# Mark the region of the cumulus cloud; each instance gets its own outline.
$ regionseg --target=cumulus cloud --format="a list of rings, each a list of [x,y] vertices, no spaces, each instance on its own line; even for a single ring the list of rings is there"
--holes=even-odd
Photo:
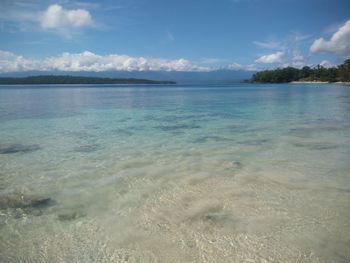
[[[77,9],[67,10],[57,4],[53,4],[55,5],[50,5],[40,18],[41,27],[45,29],[66,28],[77,28],[82,27],[93,26],[94,24],[93,20],[88,10],[82,9]]]
[[[320,66],[327,68],[336,67],[336,65],[331,62],[327,60],[324,60],[320,62]]]
[[[39,66],[38,62],[34,60],[30,60],[26,59],[22,56],[16,55],[10,52],[0,50],[0,72],[9,72],[24,71],[31,70],[34,68]]]
[[[191,63],[185,59],[172,59],[174,60],[156,58],[133,57],[126,55],[113,54],[101,56],[88,51],[80,53],[64,53],[58,56],[45,58],[40,60],[31,60],[7,51],[0,51],[0,72],[6,72],[29,71],[33,70],[42,71],[93,71],[97,72],[104,71],[204,71],[209,69],[207,68],[198,66]]]
[[[314,53],[319,52],[328,52],[346,56],[350,55],[350,20],[348,20],[345,24],[340,27],[332,36],[329,40],[326,40],[322,37],[314,41],[310,48],[310,51]]]
[[[282,59],[284,55],[284,52],[278,51],[278,52],[266,55],[264,55],[255,60],[256,63],[270,64],[274,63],[278,63],[282,62]]]

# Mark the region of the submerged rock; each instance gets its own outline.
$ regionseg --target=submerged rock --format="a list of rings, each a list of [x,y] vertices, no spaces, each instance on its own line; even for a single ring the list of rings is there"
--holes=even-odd
[[[39,216],[43,215],[43,209],[55,203],[51,198],[33,196],[29,196],[21,194],[11,194],[7,195],[0,195],[0,210],[4,210],[7,216],[17,219],[29,216],[27,215],[34,216]]]
[[[241,170],[243,167],[243,163],[239,161],[233,161],[232,163],[231,161],[229,168],[232,168],[237,170]]]
[[[21,194],[15,195],[16,194],[12,194],[10,195],[0,196],[0,209],[15,208],[40,208],[48,206],[54,201],[50,198],[41,197],[27,196]]]
[[[43,211],[39,208],[33,208],[29,207],[27,208],[17,208],[9,210],[6,214],[9,216],[11,216],[16,219],[20,219],[21,218],[29,216],[27,215],[35,216],[39,216],[43,215]]]
[[[222,207],[218,206],[215,206],[211,207],[204,207],[198,210],[193,212],[193,213],[188,219],[191,224],[196,224],[200,223],[207,224],[212,225],[210,226],[222,227],[226,225],[232,225],[234,224],[236,220],[232,217],[232,215],[224,211]]]
[[[71,221],[79,218],[84,216],[84,215],[75,211],[71,212],[68,212],[59,214],[58,217],[59,221]]]
[[[204,215],[199,219],[205,222],[207,222],[211,224],[222,225],[226,223],[226,222],[230,220],[230,216],[228,214],[222,213],[209,213]]]
[[[243,164],[242,162],[238,161],[225,161],[221,163],[222,167],[225,169],[229,170],[238,171],[242,169],[244,165]]]
[[[35,144],[30,145],[18,144],[0,144],[0,154],[7,154],[22,153],[26,153],[35,151],[40,149],[40,146]]]

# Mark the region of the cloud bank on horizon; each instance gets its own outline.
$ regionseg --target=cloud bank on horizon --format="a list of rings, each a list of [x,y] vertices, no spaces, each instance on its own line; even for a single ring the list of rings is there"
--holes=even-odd
[[[125,55],[120,55],[114,54],[101,56],[88,51],[85,51],[81,53],[64,53],[58,56],[41,59],[29,59],[19,55],[6,51],[0,51],[0,72],[38,71],[93,71],[97,72],[106,71],[206,71],[210,69],[192,64],[187,60],[183,59],[178,59],[172,60],[155,58],[133,57]]]
[[[347,13],[341,14],[348,5],[348,1],[338,0],[334,1],[326,0],[316,8],[310,3],[316,16],[329,11],[328,3],[338,10],[328,21],[317,20],[317,31],[313,28],[311,34],[307,24],[310,14],[305,10],[304,32],[294,28],[294,23],[288,23],[288,14],[265,20],[266,30],[259,19],[260,13],[253,14],[255,6],[265,7],[263,1],[256,0],[253,7],[250,1],[227,1],[227,9],[208,1],[209,10],[215,19],[191,11],[204,8],[181,1],[171,4],[156,0],[158,10],[146,1],[103,1],[47,0],[40,2],[33,0],[2,0],[3,11],[0,15],[0,73],[26,71],[202,71],[208,71],[221,69],[253,71],[286,66],[298,67],[319,65],[331,67],[350,57],[350,20]],[[177,16],[175,11],[164,14],[164,10],[181,10],[185,16]],[[280,24],[286,26],[282,30],[275,26],[275,19],[279,19]],[[236,27],[236,23],[246,21],[246,27]],[[258,19],[248,21],[245,13]],[[295,8],[307,4],[300,0]],[[277,9],[280,0],[272,0]],[[300,10],[300,20],[303,20],[304,10]],[[279,33],[272,36],[270,27]],[[203,21],[201,26],[196,23],[196,19]],[[191,16],[186,20],[187,10]],[[295,7],[292,2],[290,9]],[[225,23],[220,20],[225,17]]]

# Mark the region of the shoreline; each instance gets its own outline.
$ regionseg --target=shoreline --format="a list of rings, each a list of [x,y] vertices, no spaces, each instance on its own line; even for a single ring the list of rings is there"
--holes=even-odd
[[[292,81],[288,83],[293,84],[328,84],[332,82],[318,81]]]
[[[293,84],[337,84],[346,85],[350,85],[350,82],[334,82],[318,81],[292,81],[288,83]]]

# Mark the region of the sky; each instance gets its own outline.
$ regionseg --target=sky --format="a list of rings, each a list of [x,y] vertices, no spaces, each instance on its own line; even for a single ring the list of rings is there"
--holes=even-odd
[[[177,71],[208,71],[220,69],[247,70],[251,71],[290,66],[299,67],[321,65],[328,67],[340,64],[350,56],[350,0],[113,0],[90,1],[86,0],[0,0],[0,73],[37,70],[50,71],[54,70],[71,71],[109,71],[113,70],[142,71],[154,70]]]

